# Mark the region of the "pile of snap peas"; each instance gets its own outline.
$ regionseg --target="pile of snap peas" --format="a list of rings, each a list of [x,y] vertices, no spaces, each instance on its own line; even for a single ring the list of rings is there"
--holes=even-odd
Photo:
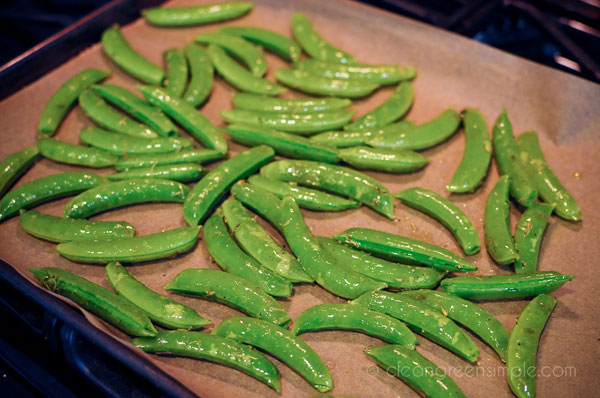
[[[481,355],[477,346],[458,324],[476,334],[506,363],[509,386],[518,398],[535,396],[535,377],[523,370],[535,366],[538,340],[557,300],[549,294],[574,277],[553,271],[538,271],[538,256],[544,230],[552,214],[575,223],[582,218],[578,205],[549,168],[534,131],[515,136],[505,109],[496,120],[490,137],[487,123],[477,108],[447,109],[430,121],[418,125],[404,118],[414,102],[415,67],[365,64],[320,36],[305,14],[294,13],[291,20],[292,39],[264,28],[231,26],[197,35],[191,44],[164,52],[165,68],[152,63],[131,48],[116,24],[102,34],[102,50],[120,68],[144,84],[137,87],[142,97],[115,84],[101,84],[111,73],[91,68],[77,73],[57,90],[40,115],[38,145],[7,156],[0,164],[0,223],[18,214],[21,227],[32,236],[56,243],[56,253],[74,262],[104,265],[112,291],[57,267],[31,268],[32,274],[45,288],[66,297],[134,337],[131,343],[145,351],[191,357],[226,364],[281,392],[279,369],[261,352],[277,357],[322,393],[333,389],[332,374],[318,354],[298,334],[333,329],[358,331],[390,343],[364,352],[378,364],[427,397],[464,397],[458,385],[416,350],[419,334],[472,363]],[[514,275],[448,276],[478,270],[470,261],[455,253],[424,241],[372,229],[352,227],[331,237],[314,236],[301,211],[350,211],[363,205],[393,221],[395,199],[434,218],[451,232],[467,257],[482,250],[477,229],[459,208],[439,193],[417,186],[393,194],[381,182],[357,169],[409,174],[427,166],[429,160],[420,152],[448,140],[462,125],[466,137],[464,155],[446,190],[458,194],[474,192],[486,178],[493,157],[501,175],[487,200],[484,217],[485,248],[497,264],[514,266]],[[163,289],[228,305],[249,316],[226,318],[209,333],[196,331],[212,324],[194,310],[155,292],[128,273],[126,265],[164,259],[195,249],[201,233],[208,252],[220,269],[190,268],[178,274]],[[134,226],[124,221],[90,221],[95,214],[126,206],[151,202],[181,202],[183,218],[189,226],[138,237]],[[241,17],[253,9],[252,2],[232,2],[213,5],[143,10],[146,22],[159,27],[210,24]],[[323,303],[307,309],[293,321],[277,299],[292,296],[294,283],[314,283],[348,303]],[[216,75],[239,90],[232,98],[234,109],[219,114],[229,125],[223,130],[197,110],[210,99]],[[109,175],[86,171],[54,174],[9,189],[41,157],[60,163],[96,169],[112,167],[118,171]],[[472,301],[532,298],[510,333],[493,315]],[[80,131],[81,146],[53,139],[70,109],[78,105],[94,124]],[[354,98],[365,97],[387,84],[396,87],[384,102],[358,118],[350,107]],[[29,210],[40,203],[73,195],[60,217]],[[289,62],[291,67],[275,70],[276,83],[265,78],[268,67],[263,48]],[[523,213],[513,236],[509,222],[510,198]],[[286,241],[289,252],[257,221],[254,213],[270,223]],[[229,158],[228,138],[250,148]],[[314,97],[280,97],[291,89]],[[424,372],[405,372],[406,367],[428,369]],[[208,171],[203,164],[222,161]],[[180,127],[191,137],[180,137]]]

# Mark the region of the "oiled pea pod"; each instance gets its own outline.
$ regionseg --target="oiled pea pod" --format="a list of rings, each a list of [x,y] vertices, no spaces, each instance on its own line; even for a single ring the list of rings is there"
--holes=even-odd
[[[227,338],[205,333],[190,331],[171,331],[161,330],[153,337],[135,338],[131,340],[132,344],[146,352],[161,354],[168,354],[205,360],[218,363],[238,370],[264,383],[279,393],[280,389],[280,375],[277,369],[269,359],[257,350]]]
[[[151,202],[171,202],[182,203],[189,192],[189,188],[181,183],[157,178],[139,178],[112,182],[88,190],[71,199],[65,206],[63,213],[64,217],[81,219],[82,218],[87,218],[99,213],[128,205]]]
[[[130,274],[125,267],[115,261],[107,264],[105,268],[106,276],[110,284],[117,293],[141,310],[154,322],[164,327],[174,329],[197,329],[211,324],[210,321],[202,317],[193,309],[182,304],[176,302],[156,293],[147,287]]]
[[[144,178],[156,178],[181,182],[182,183],[187,183],[197,181],[204,175],[206,170],[200,165],[191,163],[193,164],[182,164],[142,167],[107,175],[107,179],[110,181],[115,181]]]
[[[510,179],[509,175],[503,175],[499,179],[487,198],[484,214],[484,237],[488,254],[498,263],[502,265],[510,264],[519,258],[515,248],[511,231],[509,214],[510,208],[509,196],[510,184]]]
[[[190,79],[187,89],[183,95],[184,100],[196,107],[205,102],[212,92],[214,77],[214,70],[210,59],[203,48],[191,43],[184,46],[184,52],[189,65]]]
[[[177,275],[170,283],[165,286],[166,290],[199,297],[209,300],[213,300],[231,307],[251,316],[264,320],[272,324],[286,326],[291,320],[289,315],[274,298],[268,295],[257,286],[245,279],[224,271],[211,269],[186,269]]]
[[[280,232],[282,231],[281,218],[281,200],[270,192],[253,184],[249,184],[240,180],[239,182],[233,185],[231,189],[231,192],[234,197],[270,223],[272,225]]]
[[[348,330],[360,332],[370,336],[376,337],[391,344],[399,344],[413,350],[418,340],[405,324],[398,320],[382,313],[369,310],[363,307],[349,304],[331,303],[325,303],[311,307],[299,314],[293,323],[291,333],[297,335],[304,333],[325,330]]]
[[[61,243],[75,240],[94,239],[114,239],[131,237],[135,235],[136,230],[132,225],[126,222],[100,221],[79,220],[54,216],[38,212],[33,210],[27,211],[21,210],[20,219],[20,225],[26,232],[34,236],[48,241]]]
[[[430,190],[418,187],[413,187],[395,194],[394,196],[410,207],[418,210],[437,220],[449,230],[454,236],[460,245],[463,251],[467,255],[472,255],[480,251],[481,243],[477,231],[467,216],[454,203]]]
[[[466,299],[473,300],[499,300],[530,297],[540,294],[550,293],[558,289],[564,284],[576,276],[571,275],[567,275],[554,271],[538,271],[529,273],[505,275],[479,276],[463,276],[442,280],[440,287],[442,290]]]
[[[85,240],[80,240],[63,243],[56,246],[56,251],[61,255],[70,260],[75,262],[97,264],[105,264],[112,262],[135,263],[171,257],[189,250],[197,243],[200,227],[183,227],[143,236],[115,239]]]
[[[361,130],[335,131],[324,132],[310,137],[310,140],[319,143],[325,144],[339,148],[353,147],[366,145],[367,141],[376,136],[387,134],[401,134],[410,130],[415,126],[414,122],[406,120],[400,120],[402,121],[378,128]]]
[[[397,148],[375,148],[364,146],[354,146],[356,147],[342,148],[337,150],[340,157],[344,162],[357,169],[365,169],[395,173],[407,173],[417,171],[426,166],[430,162],[427,158],[419,153],[414,151]]]
[[[0,201],[0,221],[17,214],[20,209],[28,209],[44,202],[61,198],[67,196],[74,195],[106,183],[106,179],[99,175],[93,173],[79,172],[68,172],[64,173],[49,175],[26,183],[7,193]]]
[[[142,10],[141,12],[147,22],[153,25],[160,26],[183,26],[211,24],[241,17],[253,8],[253,3],[249,2],[227,2],[219,4],[209,4],[197,6],[179,7],[161,8],[155,7]]]
[[[102,149],[71,144],[53,139],[39,139],[37,145],[41,155],[56,162],[61,163],[97,168],[108,167],[113,165],[118,161],[118,157]]]
[[[517,225],[515,232],[515,247],[518,257],[514,264],[514,269],[516,273],[536,272],[540,247],[544,232],[554,208],[551,204],[536,202],[526,209],[522,215]]]
[[[297,114],[336,110],[345,108],[353,104],[349,99],[337,98],[283,98],[245,93],[236,93],[233,97],[233,106],[238,109],[254,111],[275,112]]]
[[[263,76],[267,72],[268,65],[263,53],[262,49],[249,42],[241,37],[221,32],[207,32],[196,35],[194,41],[206,45],[216,45],[227,51],[229,54],[238,59],[247,67],[254,76],[259,77]]]
[[[283,328],[263,320],[246,317],[231,317],[224,320],[212,331],[213,335],[229,338],[236,341],[256,347],[280,360],[304,378],[316,389],[321,392],[326,392],[333,388],[332,376],[324,362],[312,348],[300,338]]]
[[[39,150],[37,146],[33,146],[8,155],[0,163],[0,199],[3,196],[17,179],[24,174],[37,158],[39,153]]]
[[[239,36],[251,42],[259,45],[266,50],[270,51],[295,64],[300,58],[302,50],[300,46],[293,40],[279,33],[267,29],[256,27],[233,27],[225,27],[220,29],[219,32]]]
[[[350,80],[341,80],[318,76],[308,72],[301,70],[286,68],[281,68],[276,70],[275,75],[277,81],[296,90],[315,95],[329,96],[345,98],[359,98],[367,96],[377,89],[380,85],[373,83]]]
[[[38,126],[38,130],[43,136],[48,137],[53,136],[61,123],[78,99],[80,94],[91,85],[99,82],[110,76],[111,73],[91,68],[82,71],[73,76],[57,89],[43,109]]]
[[[375,360],[380,367],[397,377],[409,386],[421,396],[436,398],[466,398],[466,396],[454,381],[448,376],[446,372],[420,354],[415,350],[411,350],[405,347],[398,345],[386,345],[364,350],[366,354]]]
[[[126,169],[141,168],[193,163],[198,164],[203,164],[225,157],[219,151],[208,149],[197,149],[184,149],[176,152],[157,154],[130,154],[120,158],[114,166],[117,170],[121,171]]]
[[[298,62],[298,68],[320,76],[338,79],[360,80],[385,85],[395,84],[401,81],[415,78],[417,74],[416,69],[410,66],[390,65],[379,65],[359,64],[355,63],[351,64],[342,64],[334,62],[328,62],[308,58]]]
[[[188,80],[189,69],[185,54],[180,48],[172,48],[164,52],[165,70],[166,75],[163,83],[166,90],[176,97],[182,97],[186,88]]]
[[[507,363],[507,376],[509,386],[514,394],[519,398],[535,398],[536,388],[535,382],[537,353],[540,338],[547,321],[556,305],[556,299],[548,294],[541,294],[530,301],[523,311],[521,312],[511,333],[508,346]]]
[[[69,299],[120,329],[126,333],[135,336],[154,336],[157,332],[150,320],[146,315],[131,303],[107,289],[65,270],[53,267],[31,268],[29,270],[42,285],[46,289]]]

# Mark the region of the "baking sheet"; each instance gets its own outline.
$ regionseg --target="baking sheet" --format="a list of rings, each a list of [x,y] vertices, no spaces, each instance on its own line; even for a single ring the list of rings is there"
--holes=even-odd
[[[123,28],[123,33],[132,46],[155,63],[162,64],[162,52],[171,47],[182,47],[200,32],[211,31],[225,25],[262,26],[289,35],[289,18],[294,11],[306,12],[322,36],[366,63],[393,63],[414,65],[418,70],[414,104],[407,118],[418,123],[431,119],[447,107],[478,106],[491,126],[503,107],[507,108],[516,133],[531,129],[537,130],[548,162],[582,207],[583,222],[572,223],[553,217],[545,235],[540,258],[540,269],[574,274],[578,277],[554,294],[559,301],[543,335],[538,354],[538,396],[591,396],[600,389],[599,367],[600,349],[600,321],[593,306],[599,302],[597,260],[597,248],[600,241],[599,213],[600,165],[596,157],[600,147],[600,86],[499,51],[453,34],[354,2],[339,0],[326,2],[315,0],[294,1],[258,0],[253,11],[242,19],[219,25],[171,29],[151,27],[141,19]],[[134,89],[136,81],[119,70],[104,55],[97,44],[38,81],[0,103],[0,114],[3,126],[0,135],[0,159],[19,149],[35,144],[40,113],[50,96],[66,79],[84,68],[95,67],[114,72],[107,82]],[[332,371],[335,395],[369,397],[418,396],[410,388],[381,369],[361,351],[365,348],[381,345],[381,341],[357,333],[333,331],[303,334],[303,338],[316,350]],[[433,220],[396,202],[396,221],[390,221],[366,208],[338,213],[303,212],[314,234],[329,236],[355,226],[375,228],[431,242],[461,253],[451,234]],[[278,395],[262,383],[224,366],[191,359],[142,354],[202,397],[233,396],[269,397]],[[503,366],[491,349],[476,339],[482,356],[475,366],[421,337],[419,351],[446,371],[470,397],[510,397]],[[52,244],[26,235],[15,218],[0,224],[0,257],[29,279],[28,267],[59,266],[109,288],[101,266],[75,264],[57,255]],[[153,289],[194,308],[217,324],[224,318],[240,313],[219,304],[166,293],[161,288],[185,268],[216,268],[201,241],[192,252],[170,259],[130,266],[131,273]],[[367,172],[380,180],[393,192],[417,185],[442,193],[462,157],[464,138],[462,131],[443,144],[423,152],[432,162],[422,171],[406,176]],[[116,210],[94,217],[99,220],[125,220],[134,224],[140,236],[186,225],[179,204],[144,204]],[[484,186],[472,195],[445,195],[464,209],[483,237],[482,220],[485,199],[499,175],[493,165]],[[294,319],[302,311],[321,302],[344,302],[315,285],[295,286],[293,298],[280,301]],[[217,112],[231,108],[232,87],[217,78],[211,98],[201,111],[215,123],[224,125]],[[283,364],[273,359],[282,375],[282,397],[317,396],[308,383]],[[92,124],[78,107],[73,110],[64,122],[55,138],[77,144],[80,128]],[[526,300],[516,300],[481,304],[511,329]],[[43,158],[16,185],[47,175],[81,168],[61,165]],[[484,250],[471,258],[483,275],[511,272],[509,268],[495,265]],[[361,115],[391,95],[392,86],[352,105]],[[89,321],[126,343],[127,336],[86,312]],[[68,198],[41,205],[39,210],[59,216]],[[285,63],[268,53],[269,75]],[[172,1],[168,6],[196,4],[200,2]],[[520,213],[512,207],[513,229]],[[232,143],[232,155],[244,148]]]

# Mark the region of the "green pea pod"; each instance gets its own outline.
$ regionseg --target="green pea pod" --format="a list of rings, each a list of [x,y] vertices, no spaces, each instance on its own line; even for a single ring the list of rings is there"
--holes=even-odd
[[[271,236],[245,209],[240,202],[234,199],[227,199],[222,206],[223,214],[231,232],[235,237],[240,246],[251,256],[257,261],[265,267],[279,275],[293,282],[304,282],[311,283],[315,280],[309,276],[298,262],[295,257],[290,254],[275,241]]]
[[[106,183],[106,179],[99,175],[93,173],[81,172],[68,172],[64,173],[49,175],[23,184],[9,192],[0,200],[0,221],[4,220],[18,213],[20,209],[25,209],[33,207],[44,202],[61,198],[67,196],[74,195]]]
[[[80,194],[69,201],[65,206],[63,213],[63,217],[74,218],[78,219],[87,218],[99,213],[128,205],[151,202],[171,202],[182,203],[189,192],[189,188],[178,182],[155,178],[139,178],[112,182],[95,187]]]
[[[93,85],[91,89],[106,100],[137,119],[144,123],[161,136],[174,136],[178,135],[177,128],[169,118],[162,113],[160,109],[148,103],[129,91],[116,85],[105,84],[103,85]],[[106,124],[106,119],[101,122]]]
[[[264,383],[279,393],[280,389],[280,375],[276,367],[262,354],[256,350],[227,338],[199,332],[187,331],[170,331],[162,330],[154,337],[135,338],[131,340],[132,344],[146,352],[162,354],[163,353],[173,355],[200,359],[218,363],[238,370]]]
[[[68,164],[77,165],[95,168],[100,168],[112,166],[118,161],[118,157],[104,150],[95,148],[71,144],[53,139],[39,139],[37,145],[39,151],[43,156],[56,162]]]
[[[339,161],[339,157],[334,149],[326,146],[312,143],[306,138],[292,134],[282,132],[265,127],[242,123],[235,123],[228,126],[225,130],[233,139],[234,141],[247,146],[267,145],[273,148],[277,154],[292,158],[314,160],[329,163],[335,163]]]
[[[184,48],[185,55],[189,64],[190,76],[191,76],[188,88],[183,96],[184,99],[195,107],[204,103],[211,93],[214,79],[214,70],[210,59],[204,49],[194,44],[186,44]]]
[[[201,164],[216,160],[225,157],[220,152],[210,149],[185,149],[177,152],[158,154],[131,154],[121,158],[118,161],[114,166],[119,171],[127,169],[143,167],[151,167],[171,165],[195,163]]]
[[[185,219],[191,227],[203,222],[207,218],[219,199],[226,194],[230,187],[239,180],[243,179],[256,172],[256,170],[269,161],[274,157],[274,151],[270,147],[264,146],[258,146],[240,153],[236,156],[221,163],[215,168],[210,171],[194,186],[184,202],[183,211]]]
[[[262,95],[274,96],[288,91],[284,87],[260,77],[254,75],[238,63],[231,57],[224,50],[218,46],[210,44],[208,48],[208,53],[213,65],[219,74],[229,83],[241,91]]]
[[[0,163],[0,198],[4,197],[3,196],[17,179],[24,174],[37,158],[39,154],[39,150],[37,146],[33,146],[8,155]]]
[[[225,27],[220,29],[219,32],[231,35],[241,36],[243,38],[262,47],[266,50],[270,51],[295,64],[300,58],[302,50],[300,46],[294,41],[285,36],[271,30],[255,27],[235,27]]]
[[[232,186],[231,192],[235,198],[251,209],[265,219],[281,232],[281,200],[271,193],[253,184],[252,185],[245,182],[240,181]]]
[[[397,289],[407,289],[434,288],[446,273],[433,268],[413,266],[390,262],[385,260],[374,257],[364,252],[350,248],[337,242],[333,239],[325,237],[318,237],[318,242],[324,253],[337,263],[369,278],[386,283],[390,288]]]
[[[294,160],[281,160],[272,163],[262,168],[260,174],[267,178],[288,182],[295,182],[301,185],[313,187],[355,199],[390,219],[394,219],[393,204],[393,199],[387,188],[378,181],[371,177],[359,172],[345,167],[326,164],[321,162]]]
[[[335,98],[283,98],[245,93],[235,93],[233,97],[233,106],[238,109],[253,111],[276,112],[296,114],[336,110],[345,108],[353,104],[349,99]]]
[[[142,56],[131,47],[124,37],[118,25],[115,24],[103,32],[101,39],[103,49],[106,55],[116,64],[126,72],[132,76],[146,83],[150,84],[161,85],[165,75],[163,69]]]
[[[206,171],[201,165],[191,163],[193,164],[184,164],[168,165],[136,168],[121,172],[107,175],[107,179],[111,181],[117,181],[144,178],[155,178],[176,181],[183,183],[187,183],[197,181],[204,175]]]
[[[554,209],[554,205],[538,202],[531,205],[523,214],[520,219],[515,231],[515,249],[518,254],[518,257],[514,264],[514,269],[516,273],[522,273],[535,272],[537,269],[539,251],[545,228]]]
[[[388,65],[348,64],[342,64],[335,62],[327,62],[308,58],[298,62],[298,68],[314,74],[325,77],[343,80],[350,79],[360,80],[383,85],[387,85],[399,83],[400,81],[412,79],[416,77],[417,73],[416,69],[410,66]]]
[[[409,330],[405,324],[394,318],[378,312],[369,310],[359,306],[349,304],[325,303],[311,307],[299,314],[294,321],[291,333],[296,335],[304,333],[325,330],[348,330],[357,331],[375,337],[392,344],[399,344],[413,350],[418,341],[415,335]]]
[[[49,215],[32,210],[28,211],[21,210],[20,217],[20,225],[26,232],[34,236],[48,241],[62,243],[76,240],[93,239],[114,239],[131,237],[135,235],[135,228],[130,224],[126,222],[100,221],[95,221],[71,219]]]
[[[451,232],[459,243],[463,251],[467,255],[472,255],[480,251],[481,245],[477,231],[469,219],[454,203],[430,190],[418,187],[413,187],[395,194],[394,196],[410,207],[418,210],[437,220]]]
[[[307,16],[301,13],[293,13],[291,21],[291,26],[293,35],[305,52],[311,57],[319,60],[346,64],[350,64],[356,61],[354,57],[329,43],[317,33]]]
[[[367,252],[379,257],[393,261],[405,262],[418,265],[426,265],[443,271],[462,272],[469,272],[477,270],[477,267],[461,257],[441,247],[421,241],[398,235],[376,230],[365,228],[350,228],[339,234],[334,236],[335,239],[347,245]]]
[[[492,258],[498,263],[502,265],[507,265],[512,263],[519,258],[515,249],[510,227],[509,211],[510,211],[509,195],[510,183],[509,175],[502,175],[490,193],[487,199],[484,214],[484,235],[487,251]]]
[[[547,321],[556,305],[556,298],[546,294],[541,294],[530,301],[523,311],[521,312],[511,333],[508,346],[507,363],[507,376],[509,386],[514,394],[519,398],[526,398],[535,397],[536,389],[536,383],[535,383],[537,352],[540,338]]]
[[[378,128],[362,130],[349,131],[331,131],[318,134],[310,137],[310,140],[319,143],[325,144],[339,148],[351,147],[364,145],[372,138],[379,135],[392,134],[401,134],[410,130],[416,125],[411,121],[404,120]]]
[[[359,169],[365,169],[395,173],[407,173],[416,171],[421,169],[427,165],[429,161],[426,157],[416,152],[399,148],[375,148],[364,146],[357,146],[353,147],[338,149],[340,158],[354,168]]]
[[[410,329],[470,361],[475,362],[478,358],[480,353],[477,347],[470,337],[450,319],[436,311],[431,310],[419,302],[398,293],[393,293],[382,291],[365,293],[351,303],[363,306],[371,310],[382,312],[406,323]]]
[[[247,280],[261,289],[268,294],[275,297],[289,297],[292,292],[292,287],[290,282],[260,264],[241,250],[231,236],[223,220],[222,214],[220,212],[210,217],[205,223],[203,235],[208,251],[218,265],[225,271],[233,274]]]
[[[249,42],[241,37],[220,32],[203,32],[194,37],[195,42],[207,45],[217,45],[226,51],[231,55],[245,64],[252,74],[257,77],[262,77],[267,71],[268,65],[263,53],[262,49]]]
[[[326,365],[314,350],[304,341],[283,328],[263,320],[244,317],[231,317],[224,320],[212,331],[213,335],[224,337],[259,348],[283,362],[304,378],[316,389],[322,393],[333,389],[332,377]]]
[[[195,296],[209,300],[213,300],[231,307],[251,316],[261,319],[273,324],[285,326],[291,321],[288,314],[274,298],[268,295],[258,287],[245,279],[224,271],[211,269],[197,269],[187,269],[178,274],[170,283],[165,286],[166,290]]]
[[[479,276],[463,276],[442,280],[440,288],[447,292],[469,300],[499,300],[530,297],[540,294],[550,293],[558,289],[565,283],[575,277],[572,275],[566,275],[553,271],[537,271],[539,272],[505,275]]]
[[[217,127],[207,118],[202,113],[198,112],[192,104],[182,99],[171,96],[168,92],[159,87],[145,86],[138,86],[138,90],[147,98],[149,102],[157,106],[170,116],[188,132],[205,146],[218,151],[222,153],[223,155],[227,153],[228,147],[225,137],[221,129]]]
[[[485,178],[491,161],[492,151],[492,145],[489,134],[488,126],[483,116],[478,109],[472,108],[466,108],[463,112],[463,122],[465,134],[465,147],[461,161],[451,180],[446,187],[446,190],[450,192],[461,193],[471,192],[477,189]]]
[[[357,130],[381,127],[389,124],[399,119],[408,111],[412,104],[414,96],[413,84],[409,82],[401,82],[397,87],[391,96],[378,107],[362,116],[352,123],[344,126],[344,130]]]
[[[193,309],[157,294],[131,275],[124,266],[116,262],[111,262],[106,265],[105,270],[108,281],[116,292],[122,297],[126,299],[146,314],[154,322],[164,327],[174,329],[197,329],[211,324],[210,321],[202,317]]]
[[[536,201],[538,194],[527,173],[520,162],[520,157],[514,139],[512,126],[505,108],[498,117],[492,129],[492,139],[495,157],[500,175],[509,175],[510,179],[510,194],[513,199],[522,205],[528,207]]]
[[[541,198],[546,202],[555,206],[555,211],[558,216],[564,219],[572,221],[579,221],[581,218],[581,211],[579,206],[575,200],[569,193],[550,168],[540,147],[537,135],[534,131],[529,131],[522,134],[517,138],[516,143],[517,148],[520,153],[520,159],[526,170],[532,183],[538,191]]]
[[[438,290],[415,290],[413,291],[405,291],[399,294],[410,298],[435,311],[461,324],[470,330],[496,351],[502,362],[506,362],[507,349],[509,340],[509,334],[505,327],[494,316],[484,309],[477,305],[461,298]]]
[[[209,24],[228,20],[238,18],[249,12],[253,7],[253,3],[249,2],[229,2],[218,4],[209,4],[197,6],[162,8],[157,7],[145,9],[141,11],[146,21],[153,25],[160,26],[184,26]]]
[[[69,299],[125,332],[134,336],[154,336],[157,332],[150,320],[145,314],[127,300],[100,286],[68,271],[53,267],[31,268],[29,270],[42,285],[46,289]]]
[[[375,147],[400,148],[412,150],[423,150],[437,145],[450,138],[457,130],[461,122],[460,115],[454,109],[450,108],[444,111],[437,117],[428,122],[422,124],[400,134],[385,134],[377,135],[367,141],[367,145]]]
[[[84,70],[73,76],[57,89],[43,109],[38,126],[38,131],[44,136],[49,137],[55,134],[59,126],[79,97],[83,91],[93,84],[101,81],[110,76],[110,72],[106,72],[99,70],[90,68]]]
[[[159,259],[168,258],[187,251],[194,247],[198,239],[199,227],[184,227],[143,236],[115,239],[89,240],[81,240],[62,243],[56,246],[56,251],[65,258],[75,262],[95,264],[106,264],[110,262],[136,263]]]
[[[183,96],[188,80],[188,76],[189,70],[184,51],[178,48],[172,48],[164,52],[166,74],[165,79],[163,82],[166,90],[174,96],[179,98]]]
[[[286,196],[290,196],[294,198],[299,207],[315,211],[342,211],[359,207],[360,203],[352,199],[345,198],[320,191],[266,178],[258,175],[253,175],[247,181],[252,185],[261,188],[271,193],[281,200]]]
[[[275,73],[276,80],[296,90],[310,94],[315,95],[329,96],[347,98],[361,98],[369,95],[379,87],[378,84],[352,80],[339,80],[318,76],[308,72],[300,70],[285,68],[278,68]]]
[[[432,362],[414,350],[398,345],[386,345],[364,350],[365,353],[376,361],[378,365],[404,382],[420,395],[425,397],[454,398],[466,398],[466,396],[445,371],[439,368]]]

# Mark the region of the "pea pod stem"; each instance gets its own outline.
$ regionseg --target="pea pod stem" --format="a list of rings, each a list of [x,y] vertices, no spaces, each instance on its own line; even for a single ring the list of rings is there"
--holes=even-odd
[[[214,76],[214,69],[206,51],[197,45],[191,43],[184,46],[184,50],[185,56],[189,65],[190,77],[189,84],[183,96],[184,100],[197,107],[204,103],[210,95],[212,91]]]
[[[24,174],[37,158],[39,154],[39,150],[37,146],[33,146],[28,148],[12,153],[5,157],[0,163],[0,197],[1,199],[15,181]]]
[[[542,238],[550,217],[554,209],[554,206],[546,203],[540,203],[538,202],[531,205],[522,215],[517,225],[515,232],[515,249],[518,254],[518,257],[514,264],[514,269],[516,273],[522,273],[535,272],[537,269],[538,259]]]
[[[487,198],[484,214],[484,234],[487,252],[497,263],[504,265],[510,264],[519,258],[515,248],[510,226],[509,212],[510,204],[509,200],[510,180],[509,175],[503,175],[499,179]]]
[[[100,168],[112,166],[118,161],[118,157],[102,149],[71,144],[53,139],[39,139],[37,145],[41,155],[56,162],[60,163],[83,166],[95,168]]]
[[[167,26],[171,27],[209,24],[224,21],[241,17],[253,9],[253,3],[249,2],[228,2],[220,4],[209,4],[196,6],[163,8],[155,7],[142,10],[142,15],[150,24],[158,26]]]
[[[268,65],[261,48],[254,45],[241,37],[221,32],[207,32],[199,34],[194,38],[195,42],[207,45],[216,45],[220,47],[236,58],[243,62],[254,76],[261,77],[267,72]]]
[[[270,51],[295,64],[299,60],[302,51],[300,46],[293,40],[274,31],[257,27],[235,27],[231,26],[222,28],[218,31],[228,34],[240,36],[245,39],[251,42],[261,46],[266,50]]]
[[[233,104],[235,108],[240,109],[254,111],[279,112],[295,114],[327,111],[346,108],[351,105],[350,99],[334,98],[283,98],[245,93],[235,93],[233,97]]]

